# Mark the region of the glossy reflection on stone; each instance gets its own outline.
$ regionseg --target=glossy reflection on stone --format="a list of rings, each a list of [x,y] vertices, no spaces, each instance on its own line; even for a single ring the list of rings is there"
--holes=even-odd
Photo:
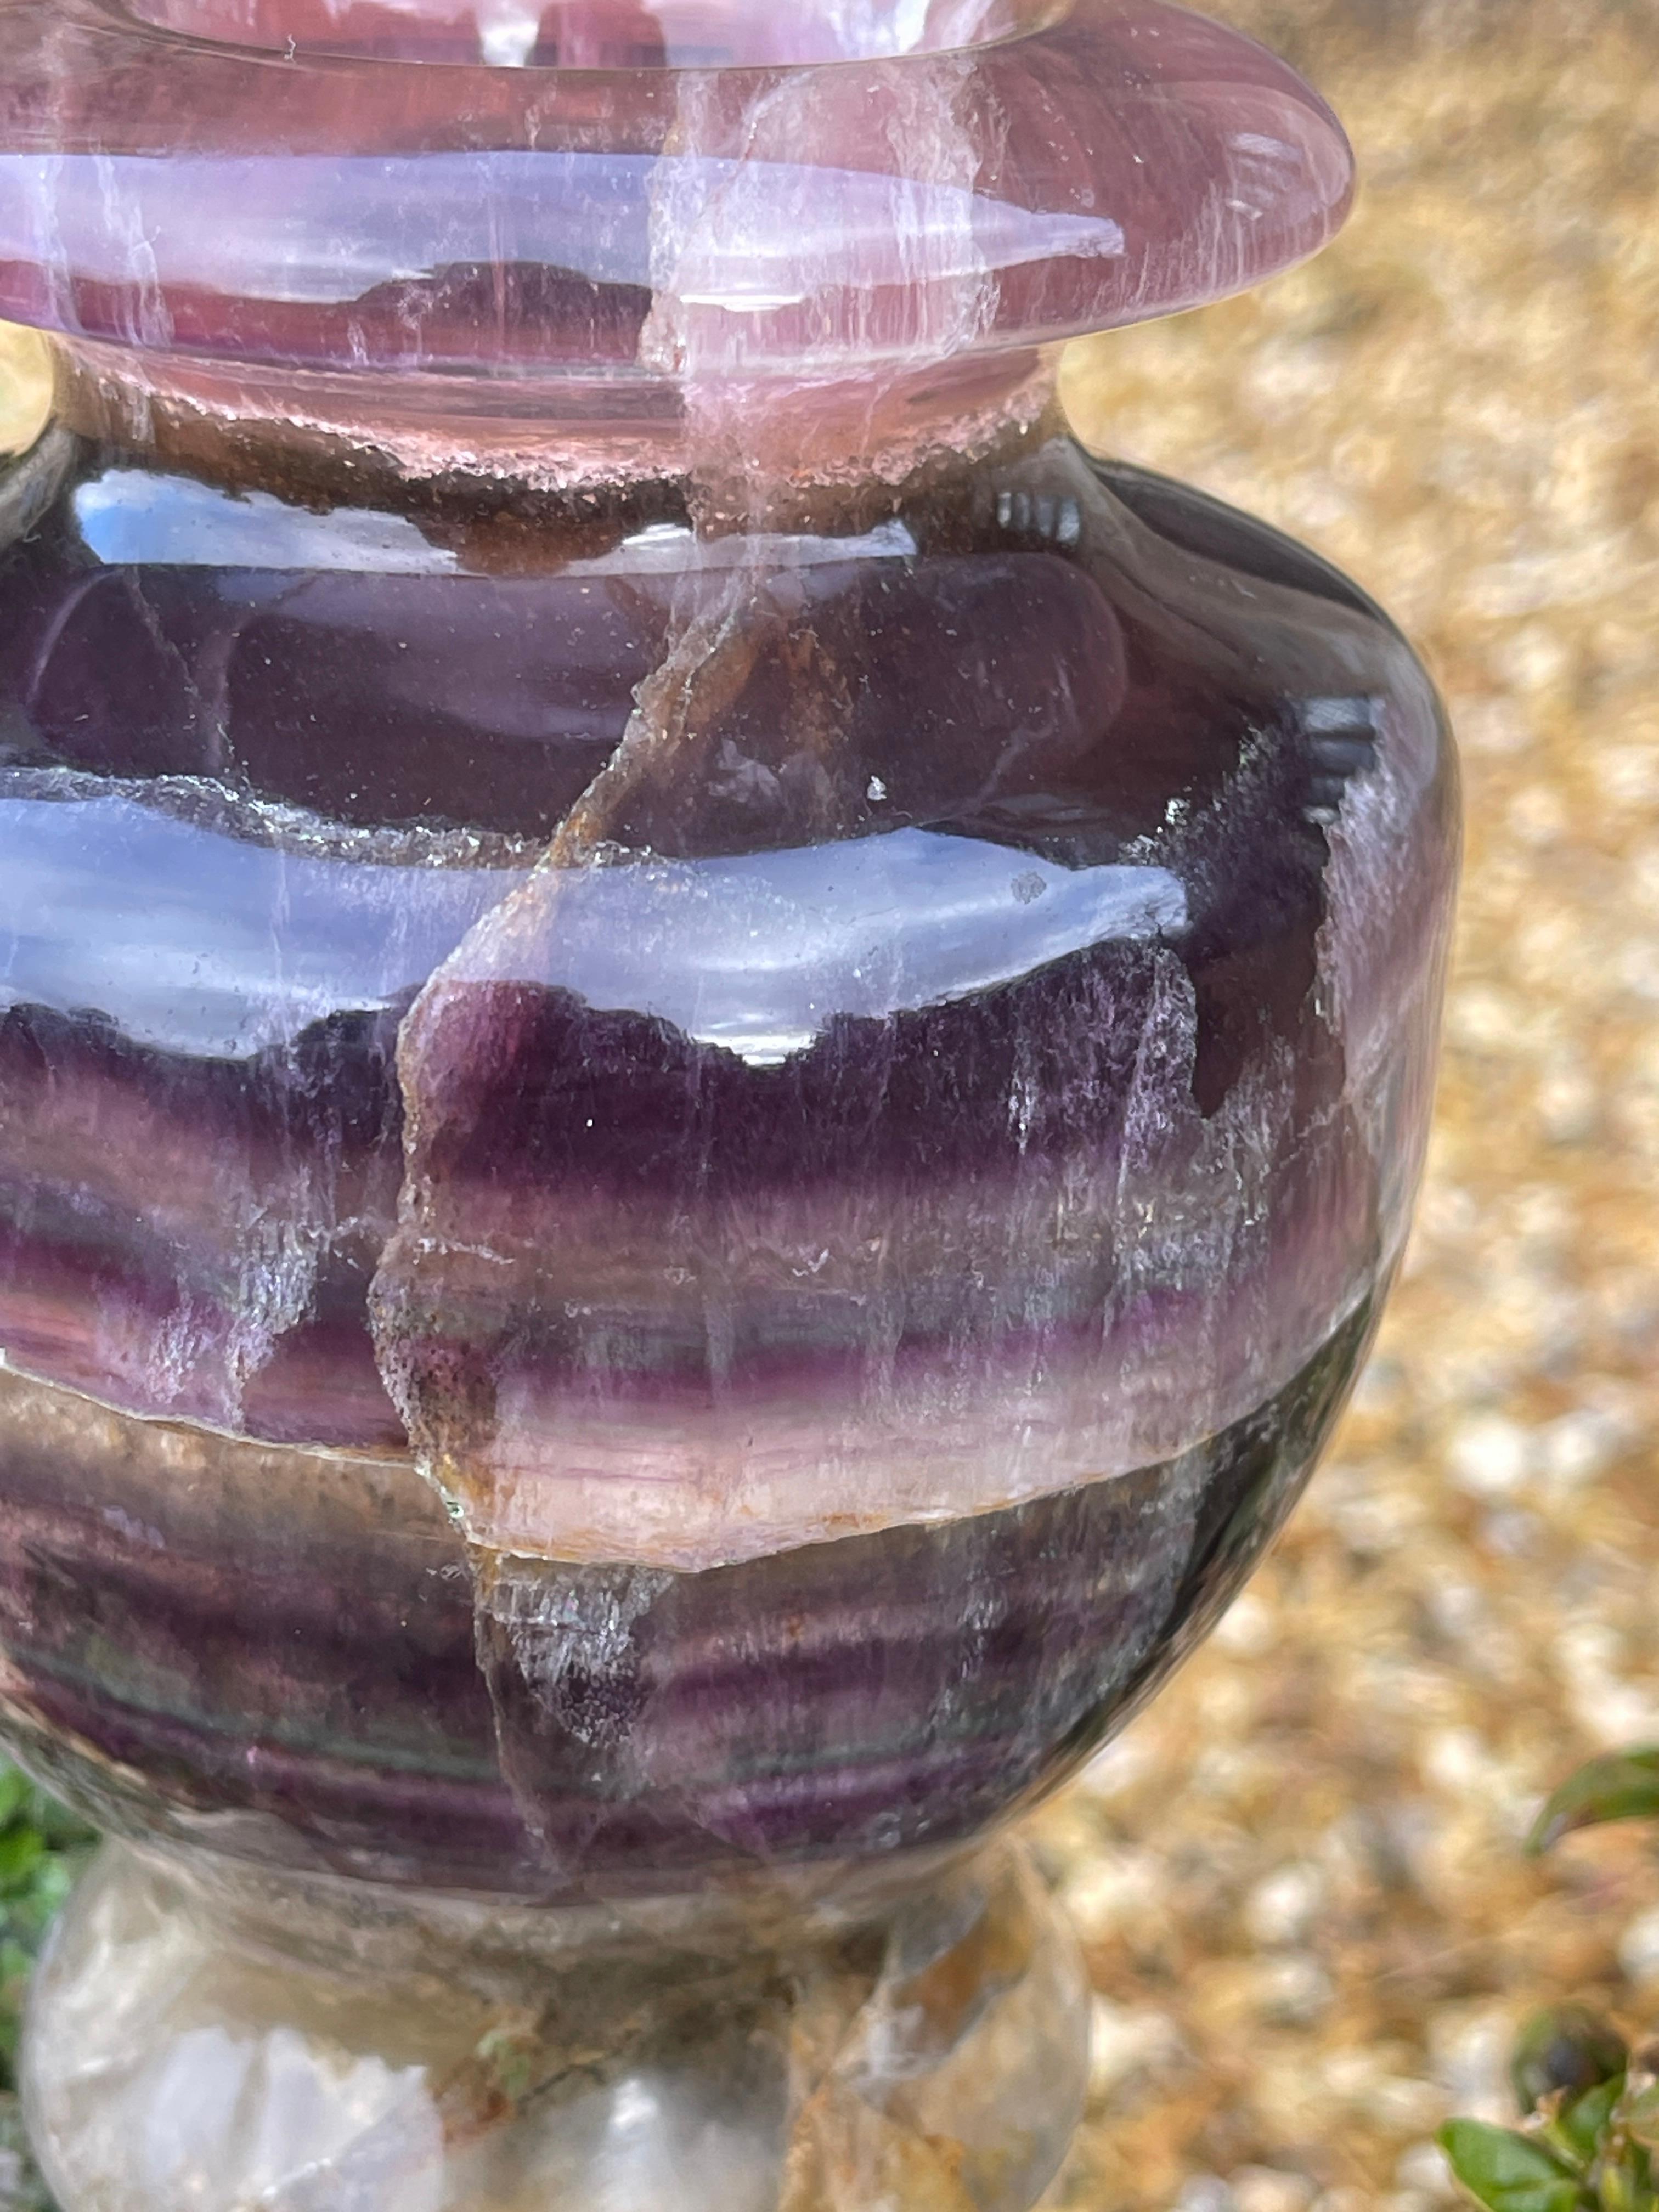
[[[1176,1462],[988,1514],[816,1544],[690,1575],[636,1565],[569,1565],[463,1550],[412,1469],[270,1449],[118,1416],[61,1390],[0,1376],[0,1511],[11,1534],[0,1595],[14,1708],[74,1748],[51,1754],[55,1780],[118,1827],[153,1817],[131,1781],[147,1773],[165,1795],[170,1827],[259,1856],[370,1876],[564,1898],[636,1894],[962,1843],[1076,1762],[1152,1688],[1225,1603],[1294,1501],[1370,1338],[1370,1306],[1357,1313],[1285,1392]]]
[[[554,6],[504,68],[488,47],[521,27],[497,9],[304,1],[140,0],[129,18],[82,0],[23,0],[0,31],[0,312],[88,339],[140,345],[222,380],[225,364],[424,373],[506,367],[584,380],[591,420],[601,374],[659,387],[666,404],[687,363],[720,381],[797,377],[826,392],[880,366],[938,374],[940,361],[1034,345],[1233,292],[1322,246],[1347,210],[1352,158],[1334,117],[1293,72],[1243,37],[1158,0],[849,9],[819,0],[787,9],[671,3],[612,36],[607,81],[562,63],[566,50],[604,53],[603,9]],[[34,118],[49,99],[53,156],[42,162]],[[208,35],[210,45],[155,37],[149,22]],[[119,240],[145,238],[142,264],[124,258]]]
[[[693,538],[648,530],[576,574],[515,580],[362,571],[361,516],[341,569],[178,561],[174,490],[126,494],[118,531],[98,538],[105,469],[65,502],[74,531],[19,556],[18,596],[40,610],[0,659],[15,702],[0,825],[6,843],[0,1321],[16,1363],[138,1412],[202,1419],[276,1440],[382,1449],[412,1433],[480,1542],[686,1567],[948,1508],[975,1510],[1172,1455],[1282,1388],[1396,1250],[1421,1137],[1443,913],[1449,795],[1431,696],[1393,633],[1302,555],[1189,497],[1050,447],[949,507],[904,516],[857,562],[831,539],[762,548],[766,573],[705,563]],[[728,638],[698,679],[726,686],[690,738],[653,746],[631,688],[712,602]],[[472,763],[532,744],[538,770],[501,781],[495,822],[470,819]],[[434,724],[417,792],[384,774],[419,698]],[[323,558],[319,518],[272,514],[270,561]],[[401,684],[326,689],[336,643],[341,664],[408,665]],[[612,864],[590,868],[538,842],[556,816]],[[928,538],[968,527],[984,551],[929,554]]]
[[[1322,245],[1352,192],[1348,147],[1318,96],[1261,48],[1160,0],[560,0],[528,14],[447,0],[20,0],[0,15],[0,309],[60,336],[55,422],[0,483],[0,1717],[33,1765],[119,1834],[42,1984],[27,2064],[34,2120],[72,2211],[495,2212],[558,2200],[797,2212],[1024,2212],[1054,2169],[1082,2081],[1076,1962],[1024,1878],[975,1850],[1119,1725],[1212,1620],[1286,1514],[1343,1402],[1400,1255],[1425,1139],[1456,842],[1455,767],[1432,688],[1396,630],[1344,579],[1260,524],[1076,445],[1054,394],[1060,340],[1236,290]]]
[[[577,1897],[958,1842],[1048,1782],[1128,1710],[1228,1594],[1285,1510],[1340,1404],[1400,1244],[1425,1125],[1450,865],[1452,786],[1432,695],[1395,633],[1338,577],[1258,525],[1054,438],[922,487],[859,534],[702,539],[682,521],[589,526],[592,549],[544,574],[460,556],[398,514],[247,498],[82,450],[42,528],[11,555],[0,789],[0,1331],[11,1360],[0,1452],[13,1723],[106,1819],[213,1833],[235,1849],[400,1879]]]

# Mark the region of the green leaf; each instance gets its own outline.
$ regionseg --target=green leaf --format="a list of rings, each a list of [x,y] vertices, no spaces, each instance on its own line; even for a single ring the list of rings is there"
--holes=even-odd
[[[1632,2140],[1650,2150],[1659,2148],[1659,2082],[1651,2073],[1633,2069],[1620,2112],[1620,2123]]]
[[[1516,2133],[1474,2120],[1459,2119],[1445,2124],[1437,2136],[1459,2182],[1491,2212],[1577,2212],[1583,2201],[1579,2182],[1543,2144]]]
[[[1575,2100],[1564,2102],[1553,2124],[1553,2134],[1570,2155],[1586,2166],[1599,2154],[1626,2083],[1622,2073],[1602,2082]]]
[[[46,1855],[46,1844],[38,1830],[29,1826],[19,1826],[0,1833],[0,1893],[12,1895],[30,1887]]]
[[[9,1826],[27,1807],[33,1792],[27,1778],[16,1767],[0,1763],[0,1827]]]
[[[1596,2201],[1602,2212],[1648,2212],[1652,2204],[1646,2154],[1639,2150],[1632,2154],[1627,2145],[1625,2155],[1603,2160],[1595,2169],[1593,2179]]]
[[[1659,1747],[1612,1753],[1590,1761],[1577,1771],[1552,1795],[1540,1813],[1527,1843],[1528,1852],[1534,1856],[1551,1848],[1563,1835],[1579,1828],[1629,1819],[1659,1817]]]
[[[37,1933],[44,1934],[46,1927],[64,1904],[82,1869],[82,1854],[49,1853],[36,1868],[27,1901],[30,1923],[38,1923]]]

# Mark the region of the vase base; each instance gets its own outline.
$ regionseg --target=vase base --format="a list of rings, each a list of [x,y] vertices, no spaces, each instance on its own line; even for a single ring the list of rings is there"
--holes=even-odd
[[[1080,2110],[1086,2069],[1087,1992],[1073,1939],[1018,1848],[1002,1843],[878,1913],[748,1928],[732,1914],[700,1934],[615,1914],[576,1915],[263,1875],[106,1844],[70,1906],[35,1979],[23,2054],[24,2095],[36,2152],[65,2212],[1027,2212],[1057,2171]]]

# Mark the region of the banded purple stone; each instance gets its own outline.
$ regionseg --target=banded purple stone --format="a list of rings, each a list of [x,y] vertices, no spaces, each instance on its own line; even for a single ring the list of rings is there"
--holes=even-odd
[[[539,12],[472,0],[23,0],[0,17],[0,312],[57,334],[56,420],[0,486],[0,1716],[26,1758],[102,1822],[186,1870],[100,1876],[51,1982],[65,2061],[39,2061],[34,2107],[69,2212],[100,2197],[124,2121],[99,2023],[62,2027],[101,1970],[150,1990],[143,1883],[185,1880],[225,1956],[278,1909],[389,1931],[465,1894],[528,1957],[574,1913],[750,1913],[748,1944],[810,1896],[911,1957],[883,1898],[910,1896],[1103,1742],[1215,1619],[1290,1509],[1343,1402],[1400,1255],[1424,1145],[1456,846],[1455,769],[1431,686],[1387,617],[1315,555],[1195,492],[1082,450],[1053,396],[1059,342],[1251,284],[1322,245],[1347,208],[1352,163],[1329,111],[1252,43],[1156,0],[558,2]],[[254,2185],[138,2069],[132,2105],[166,2112],[165,2185],[211,2209]],[[430,2176],[532,2123],[445,2087]],[[1048,2152],[972,2188],[978,2212],[1028,2204],[1054,2166]],[[931,2141],[957,2124],[866,2087],[861,2106]],[[754,2205],[835,2212],[832,2189],[789,2198],[762,2174]],[[779,2123],[795,2165],[817,2089]],[[507,2206],[499,2179],[431,2205]],[[1047,1926],[994,1882],[982,1911]],[[385,2172],[406,2193],[424,2118]]]

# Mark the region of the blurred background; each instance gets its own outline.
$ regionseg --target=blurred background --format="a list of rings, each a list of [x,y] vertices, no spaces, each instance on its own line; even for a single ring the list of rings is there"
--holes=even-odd
[[[1515,2025],[1558,1996],[1604,2003],[1629,2031],[1659,2027],[1659,1844],[1651,1828],[1602,1829],[1528,1863],[1520,1844],[1543,1796],[1591,1753],[1659,1738],[1659,3],[1625,0],[1207,0],[1299,65],[1345,117],[1364,180],[1351,230],[1318,262],[1244,301],[1079,347],[1070,362],[1071,404],[1089,441],[1200,483],[1312,542],[1378,595],[1424,648],[1448,697],[1466,757],[1468,860],[1437,1137],[1410,1264],[1355,1407],[1286,1538],[1210,1647],[1038,1826],[1046,1856],[1084,1936],[1097,1992],[1095,2090],[1084,2138],[1054,2201],[1070,2212],[1427,2212],[1455,2197],[1431,2135],[1451,2113],[1514,2119],[1505,2070]]]
[[[1659,1845],[1644,1828],[1599,1830],[1530,1863],[1520,1845],[1541,1797],[1590,1753],[1659,1736],[1659,0],[1210,0],[1300,65],[1346,117],[1365,180],[1352,228],[1318,263],[1243,301],[1077,348],[1067,371],[1073,413],[1090,442],[1198,483],[1316,544],[1391,607],[1437,669],[1466,751],[1469,852],[1437,1136],[1411,1261],[1355,1407],[1287,1537],[1207,1650],[1036,1826],[1042,1853],[1084,1936],[1097,1995],[1094,2087],[1085,2129],[1052,2203],[1066,2212],[1429,2212],[1455,2197],[1432,2133],[1449,2114],[1512,2117],[1504,2071],[1515,2025],[1542,2002],[1571,1995],[1606,2005],[1629,2031],[1659,2023]],[[27,1954],[79,1847],[18,1784],[0,1782],[0,2066]],[[27,442],[39,417],[33,342],[0,337],[0,441]],[[36,2201],[0,2097],[0,2212]]]

